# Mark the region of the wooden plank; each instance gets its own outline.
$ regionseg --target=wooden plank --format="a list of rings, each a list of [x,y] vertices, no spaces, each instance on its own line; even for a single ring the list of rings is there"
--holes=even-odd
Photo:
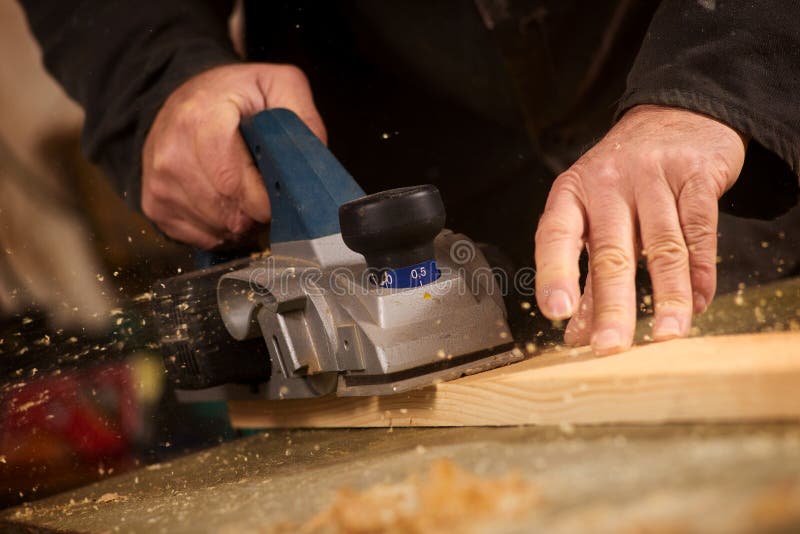
[[[684,339],[640,346],[621,354],[602,358],[594,357],[588,349],[568,349],[547,353],[510,366],[440,384],[434,387],[386,397],[355,397],[273,401],[233,401],[228,404],[232,425],[242,428],[308,427],[471,426],[594,424],[607,423],[662,423],[666,422],[800,420],[800,331]]]

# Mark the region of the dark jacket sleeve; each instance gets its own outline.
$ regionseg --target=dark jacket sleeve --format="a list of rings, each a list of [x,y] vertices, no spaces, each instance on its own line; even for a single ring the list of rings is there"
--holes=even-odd
[[[211,67],[238,61],[228,35],[227,21],[232,8],[231,0],[21,0],[31,28],[42,48],[44,64],[49,71],[84,109],[86,117],[82,138],[85,153],[105,170],[130,205],[139,208],[142,147],[148,131],[160,107],[172,91],[190,77]]]
[[[800,173],[800,27],[800,2],[780,0],[664,0],[657,11],[627,81],[627,90],[621,101],[618,116],[632,106],[648,103],[674,106],[701,112],[714,117],[750,137],[745,166],[737,187],[762,196],[769,195],[774,204],[778,192],[785,198],[776,199],[787,204],[777,211],[784,211],[796,202],[797,177]],[[742,214],[758,216],[745,210]]]

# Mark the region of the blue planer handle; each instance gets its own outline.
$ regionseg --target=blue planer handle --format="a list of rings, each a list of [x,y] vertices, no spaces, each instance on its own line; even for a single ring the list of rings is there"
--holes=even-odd
[[[271,208],[270,243],[313,239],[340,233],[338,209],[341,204],[366,195],[362,189],[315,134],[291,110],[278,108],[264,111],[242,121],[240,130],[260,172],[268,193]],[[196,254],[198,267],[207,267],[248,255],[252,250],[231,251],[200,251]]]

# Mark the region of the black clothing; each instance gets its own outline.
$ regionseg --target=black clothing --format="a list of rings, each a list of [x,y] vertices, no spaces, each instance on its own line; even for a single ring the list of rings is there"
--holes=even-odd
[[[797,203],[797,177],[800,173],[800,9],[799,2],[723,0],[664,0],[656,13],[628,79],[628,87],[619,107],[621,111],[641,103],[654,103],[687,108],[705,113],[751,137],[747,161],[736,190],[729,198],[728,205],[738,213],[752,216],[780,214]],[[764,176],[763,166],[769,166],[769,176]]]
[[[82,138],[83,148],[88,157],[104,169],[129,205],[139,210],[142,147],[148,131],[159,109],[171,92],[190,77],[208,68],[238,61],[228,37],[227,20],[234,0],[53,0],[21,0],[31,28],[41,46],[45,67],[62,85],[70,96],[84,108],[86,115]]]
[[[120,0],[22,0],[33,30],[42,45],[46,67],[87,111],[83,143],[88,156],[102,165],[135,205],[143,139],[161,103],[179,83],[212,66],[237,61],[227,35],[227,17],[232,7],[232,0],[174,0],[167,2]],[[800,3],[777,0],[754,2],[730,0],[665,0],[660,3],[629,76],[619,111],[641,103],[660,103],[704,112],[745,133],[780,159],[796,174],[800,173],[800,57]],[[454,87],[452,80],[466,76],[454,62],[426,71],[431,38],[448,43],[453,50],[477,48],[474,43],[454,40],[453,26],[476,20],[478,10],[486,26],[496,33],[508,22],[528,35],[522,48],[533,55],[542,49],[551,56],[534,75],[540,79],[541,94],[572,96],[589,69],[608,68],[610,63],[586,64],[586,59],[598,56],[580,48],[588,44],[602,50],[609,36],[601,30],[611,28],[611,42],[631,28],[627,13],[658,2],[598,2],[599,6],[587,7],[585,2],[544,1],[498,2],[456,0],[426,7],[431,2],[404,2],[401,7],[375,6],[373,2],[338,2],[335,11],[359,13],[361,22],[378,23],[378,40],[412,43],[405,48],[423,54],[404,58],[400,46],[393,49],[403,66],[461,94],[449,95],[474,104],[476,85],[492,85],[480,80],[464,87]],[[331,11],[308,3],[253,2],[249,7],[248,34],[257,35],[259,25],[284,26],[269,34],[286,36],[294,29],[294,42],[309,35],[294,26],[307,23],[315,11]],[[484,99],[488,112],[508,125],[513,105],[497,110],[510,100],[507,86],[492,100]],[[536,111],[570,112],[550,102]],[[320,18],[311,25],[332,27],[330,19]],[[460,34],[474,40],[480,33],[471,28]],[[469,56],[461,54],[466,69],[476,66]],[[633,22],[643,28],[648,21],[641,16]],[[578,68],[562,68],[570,62],[584,63]],[[550,113],[551,125],[564,119]],[[495,65],[485,72],[500,77]],[[610,57],[624,52],[619,46]],[[588,41],[576,33],[590,34]],[[492,13],[490,6],[504,6]],[[636,49],[628,39],[628,51]],[[340,32],[339,38],[354,39]],[[286,50],[286,41],[276,45]]]
[[[775,216],[797,203],[800,160],[800,2],[725,0],[655,0],[600,2],[566,0],[407,0],[401,3],[348,0],[321,2],[296,0],[291,2],[245,1],[247,56],[251,60],[297,63],[308,75],[335,154],[368,192],[411,183],[436,183],[448,207],[448,226],[478,240],[494,242],[521,263],[530,263],[534,230],[553,176],[599,139],[620,113],[640,103],[664,104],[707,113],[751,137],[742,178],[720,204],[749,216]],[[82,142],[89,157],[100,163],[132,206],[139,207],[142,144],[160,105],[181,82],[211,66],[238,61],[226,32],[232,0],[58,0],[21,0],[43,49],[45,65],[88,113]],[[729,235],[745,222],[722,218],[722,250]]]

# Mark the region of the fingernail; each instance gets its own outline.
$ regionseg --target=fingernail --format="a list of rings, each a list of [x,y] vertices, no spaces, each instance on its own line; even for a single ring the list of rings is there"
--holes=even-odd
[[[699,293],[694,293],[693,296],[695,313],[704,313],[708,307],[708,303],[703,295]]]
[[[622,342],[621,335],[616,330],[608,329],[599,332],[594,335],[591,343],[592,347],[596,352],[605,353],[611,352],[622,348]]]
[[[679,337],[682,335],[682,330],[678,321],[675,317],[669,316],[658,318],[654,327],[653,334],[654,339],[661,340]]]
[[[572,314],[572,302],[569,294],[565,291],[560,289],[556,289],[547,297],[547,306],[554,319],[564,319],[568,317]]]

